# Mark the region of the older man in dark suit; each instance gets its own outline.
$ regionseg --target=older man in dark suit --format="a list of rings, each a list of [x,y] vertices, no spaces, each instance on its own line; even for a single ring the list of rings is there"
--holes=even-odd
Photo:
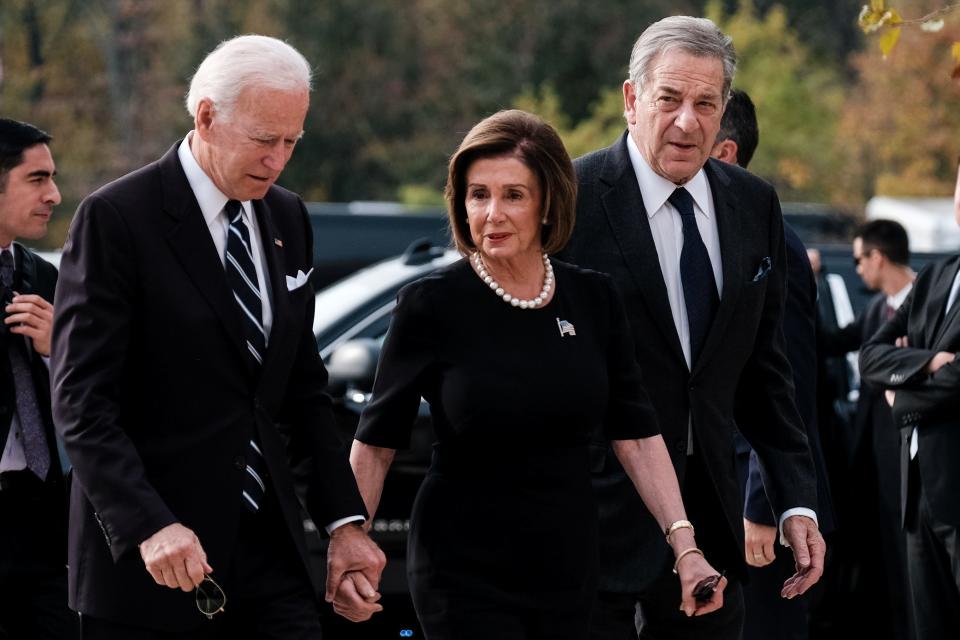
[[[614,145],[576,160],[579,188],[576,229],[565,258],[612,275],[622,291],[634,333],[638,359],[650,374],[646,379],[699,541],[712,564],[726,568],[731,579],[721,611],[689,619],[679,610],[679,584],[672,574],[664,536],[638,499],[628,494],[629,479],[611,454],[596,460],[595,482],[601,521],[601,587],[594,613],[593,637],[607,640],[634,637],[633,606],[639,601],[645,638],[739,638],[744,613],[739,579],[744,573],[742,499],[734,464],[734,433],[741,431],[758,454],[764,483],[784,539],[794,551],[798,570],[782,587],[785,597],[797,597],[820,578],[825,545],[817,527],[815,473],[802,423],[794,405],[790,368],[783,351],[782,320],[786,271],[782,221],[776,193],[768,184],[738,168],[709,159],[731,84],[736,59],[731,42],[709,20],[672,16],[649,27],[636,42],[630,62],[630,79],[624,83],[625,114],[629,129]]]
[[[64,252],[54,320],[54,414],[76,472],[70,506],[69,587],[71,606],[80,612],[84,638],[233,637],[317,638],[321,632],[291,464],[306,476],[305,510],[329,535],[327,599],[338,593],[337,608],[355,618],[375,611],[376,590],[384,557],[359,526],[365,512],[323,389],[327,379],[311,330],[314,297],[307,282],[312,257],[310,224],[302,200],[274,184],[300,139],[309,102],[310,66],[294,48],[274,38],[243,36],[222,43],[196,70],[186,103],[195,128],[160,159],[86,197],[74,218]]]
[[[0,638],[66,639],[77,636],[77,618],[66,606],[66,489],[51,419],[49,376],[46,361],[50,354],[54,291],[58,270],[29,249],[14,241],[18,238],[36,240],[45,236],[53,207],[61,201],[54,179],[55,166],[48,144],[52,137],[30,124],[0,118],[0,297],[3,307],[0,341],[4,355],[0,359]]]
[[[905,301],[860,350],[861,378],[884,389],[892,410],[894,423],[901,433],[901,489],[903,525],[906,532],[906,555],[917,638],[960,638],[960,499],[960,469],[956,463],[960,454],[960,366],[956,357],[960,347],[960,255],[931,264],[920,273]],[[956,218],[960,225],[960,171],[954,203]]]

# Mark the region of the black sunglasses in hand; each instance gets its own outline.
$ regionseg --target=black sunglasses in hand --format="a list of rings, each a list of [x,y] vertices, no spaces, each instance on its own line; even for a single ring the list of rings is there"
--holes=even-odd
[[[709,602],[712,598],[715,591],[726,571],[705,578],[698,583],[695,587],[692,594],[697,603],[703,604]]]
[[[215,614],[223,612],[226,604],[226,596],[223,590],[213,579],[205,575],[203,581],[196,587],[195,592],[196,604],[200,612],[207,616],[208,619],[212,619]]]

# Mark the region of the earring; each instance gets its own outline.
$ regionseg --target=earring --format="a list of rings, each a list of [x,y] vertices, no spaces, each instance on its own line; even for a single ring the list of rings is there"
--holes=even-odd
[[[542,222],[543,225],[547,225],[548,223],[548,219],[546,215],[544,215],[541,222]]]

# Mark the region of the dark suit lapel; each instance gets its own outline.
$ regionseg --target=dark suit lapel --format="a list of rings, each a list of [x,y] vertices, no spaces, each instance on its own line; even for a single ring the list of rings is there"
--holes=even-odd
[[[694,372],[702,367],[725,338],[727,329],[734,312],[744,278],[741,261],[741,216],[737,215],[735,199],[729,193],[729,178],[715,162],[711,160],[704,167],[710,186],[713,199],[720,245],[723,277],[723,291],[717,312],[700,356],[693,368]]]
[[[270,208],[264,200],[254,201],[254,206],[259,227],[263,252],[266,258],[267,270],[272,296],[272,324],[267,351],[264,361],[262,380],[270,380],[269,370],[277,361],[277,355],[281,350],[281,344],[289,332],[285,330],[290,320],[290,309],[286,283],[285,263],[282,247],[276,244],[275,240],[279,240],[280,236],[274,223]]]
[[[602,204],[615,238],[634,281],[650,310],[650,314],[670,348],[680,360],[685,360],[675,325],[647,214],[634,170],[630,161],[624,134],[618,143],[611,148],[599,180],[610,187],[601,197]]]
[[[178,143],[159,161],[164,197],[163,208],[175,221],[166,238],[173,252],[184,267],[184,271],[204,297],[234,343],[238,354],[246,353],[240,313],[226,278],[226,273],[198,204],[180,164],[177,154]],[[250,358],[242,357],[243,361],[249,365]]]
[[[23,294],[29,294],[35,292],[37,281],[36,263],[32,254],[23,246],[19,243],[16,243],[15,256],[15,260],[16,268],[20,276],[20,280],[16,285],[18,293]]]
[[[938,321],[936,330],[931,334],[933,338],[930,344],[930,348],[935,349],[952,333],[951,329],[955,328],[957,324],[957,318],[960,313],[960,299],[956,299],[946,314],[943,313],[951,288],[956,277],[960,260],[954,259],[955,263],[944,269],[943,274],[936,286],[927,312],[936,314]]]

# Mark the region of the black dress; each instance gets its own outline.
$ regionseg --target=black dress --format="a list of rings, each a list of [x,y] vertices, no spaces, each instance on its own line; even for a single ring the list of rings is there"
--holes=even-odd
[[[643,389],[622,301],[607,276],[553,260],[557,290],[552,300],[540,309],[522,309],[505,304],[462,260],[402,289],[382,353],[372,399],[363,415],[355,438],[370,445],[395,449],[406,448],[421,396],[429,402],[436,434],[432,464],[414,503],[408,553],[408,573],[414,605],[429,640],[481,638],[585,638],[595,589],[597,520],[590,479],[591,459],[603,464],[604,439],[636,439],[658,433],[654,414]]]

